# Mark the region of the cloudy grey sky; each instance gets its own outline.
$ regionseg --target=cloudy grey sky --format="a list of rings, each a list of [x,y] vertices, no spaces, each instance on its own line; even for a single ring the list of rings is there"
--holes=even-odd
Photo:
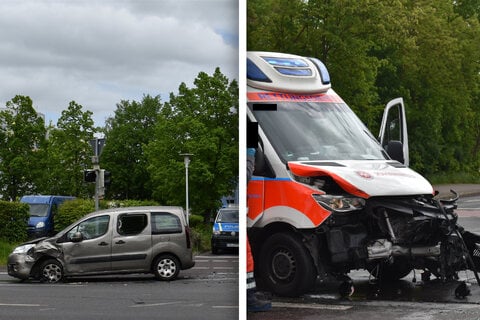
[[[83,106],[84,110],[92,110],[96,125],[103,125],[106,118],[113,115],[117,103],[123,100],[141,101],[144,94],[160,95],[163,101],[167,100],[170,92],[176,93],[181,81],[190,86],[199,72],[204,71],[211,75],[217,66],[229,79],[238,79],[238,0],[54,0],[1,0],[0,5],[0,108],[16,95],[30,96],[36,110],[46,115],[47,124],[51,121],[55,124],[61,114],[72,100]]]

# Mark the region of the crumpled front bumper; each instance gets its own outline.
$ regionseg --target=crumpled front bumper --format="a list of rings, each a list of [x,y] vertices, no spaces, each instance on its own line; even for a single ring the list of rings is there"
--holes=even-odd
[[[34,259],[26,254],[13,254],[13,253],[8,256],[7,271],[10,276],[24,280],[29,278],[31,274],[31,270],[35,263],[35,259]]]

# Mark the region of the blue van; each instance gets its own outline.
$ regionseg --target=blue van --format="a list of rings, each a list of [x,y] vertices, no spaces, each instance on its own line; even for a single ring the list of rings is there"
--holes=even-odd
[[[65,201],[75,199],[75,197],[69,196],[39,195],[26,195],[21,198],[19,202],[29,204],[30,208],[30,214],[28,222],[27,233],[29,238],[36,238],[55,235],[54,226],[54,217],[58,210],[58,206]]]
[[[211,249],[213,254],[217,254],[220,249],[238,248],[239,244],[239,210],[238,206],[233,206],[229,207],[221,208],[218,212],[214,222],[212,235],[211,240]]]

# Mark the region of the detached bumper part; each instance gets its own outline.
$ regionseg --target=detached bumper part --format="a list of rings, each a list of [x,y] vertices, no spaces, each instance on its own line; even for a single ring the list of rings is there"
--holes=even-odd
[[[440,256],[441,252],[440,244],[433,246],[402,247],[404,246],[394,245],[389,241],[385,239],[381,239],[376,241],[371,245],[367,247],[368,259],[372,260],[376,259],[387,258],[391,256],[426,256],[424,257],[433,256]]]

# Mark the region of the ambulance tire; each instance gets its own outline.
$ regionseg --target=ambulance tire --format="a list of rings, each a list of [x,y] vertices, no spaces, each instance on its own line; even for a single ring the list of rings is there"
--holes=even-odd
[[[278,295],[294,297],[302,294],[313,288],[317,275],[316,270],[311,257],[307,249],[302,243],[300,239],[294,235],[289,233],[277,233],[267,239],[261,249],[260,260],[258,263],[259,276],[263,285],[269,290]]]

